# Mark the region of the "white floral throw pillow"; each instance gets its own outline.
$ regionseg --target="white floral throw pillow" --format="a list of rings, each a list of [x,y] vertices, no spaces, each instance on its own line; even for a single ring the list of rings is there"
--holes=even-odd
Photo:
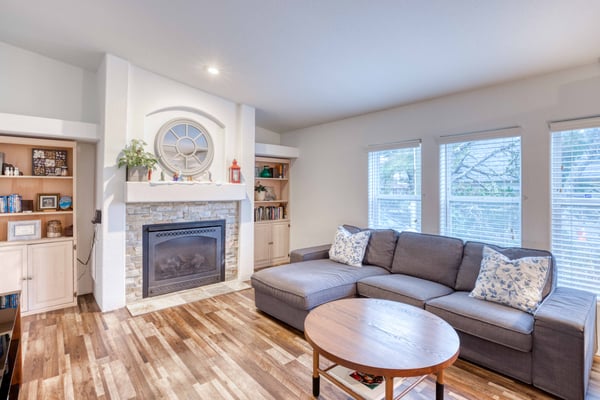
[[[479,274],[474,288],[469,296],[499,303],[533,314],[537,309],[542,299],[542,294],[548,275],[550,257],[528,257],[512,260],[485,245]]]
[[[352,234],[341,225],[337,230],[335,235],[334,242],[329,251],[329,256],[331,260],[353,266],[358,267],[362,266],[362,262],[369,239],[370,235],[370,231],[363,231]]]

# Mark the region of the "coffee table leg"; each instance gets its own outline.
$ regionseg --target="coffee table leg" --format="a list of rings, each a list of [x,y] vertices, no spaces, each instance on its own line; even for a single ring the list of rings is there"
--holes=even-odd
[[[444,398],[444,370],[442,370],[437,373],[436,386],[436,400],[443,400]]]
[[[315,397],[319,397],[320,391],[320,386],[319,363],[319,353],[315,350],[313,348],[313,369],[312,386],[313,396]]]
[[[394,383],[393,385],[394,378],[392,377],[385,377],[385,399],[388,400],[392,400],[394,397]]]

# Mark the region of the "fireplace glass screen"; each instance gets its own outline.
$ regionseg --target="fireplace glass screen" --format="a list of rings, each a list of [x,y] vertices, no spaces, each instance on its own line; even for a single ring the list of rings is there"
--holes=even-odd
[[[215,221],[204,221],[185,223],[144,225],[143,230],[143,297],[148,297],[219,282],[224,280],[224,245],[225,223],[224,219]]]

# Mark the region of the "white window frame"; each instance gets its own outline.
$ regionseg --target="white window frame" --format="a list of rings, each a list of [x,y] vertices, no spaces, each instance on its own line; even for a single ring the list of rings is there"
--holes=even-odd
[[[514,232],[511,238],[498,239],[490,237],[461,237],[465,240],[473,240],[495,244],[502,246],[521,246],[522,240],[522,152],[521,127],[509,127],[505,128],[451,135],[441,136],[437,139],[439,151],[440,213],[440,234],[449,236],[460,237],[452,230],[450,216],[449,204],[453,201],[461,201],[477,203],[494,203],[499,201],[497,199],[485,196],[454,196],[448,192],[450,175],[446,171],[446,158],[445,153],[447,149],[447,145],[458,143],[496,139],[507,138],[519,138],[520,146],[519,185],[519,195],[511,197],[502,197],[502,203],[518,203],[519,207],[519,223]]]
[[[368,146],[368,227],[376,229],[394,229],[398,231],[407,230],[421,232],[422,198],[422,156],[421,139],[400,142]],[[372,179],[373,170],[372,158],[375,154],[383,151],[398,150],[403,149],[418,149],[419,158],[418,162],[418,166],[415,166],[415,182],[417,194],[412,195],[400,194],[374,195],[379,192],[377,180]],[[398,200],[418,203],[414,213],[416,214],[410,226],[385,226],[375,223],[380,219],[375,215],[379,208],[378,204],[380,200]]]
[[[551,191],[550,200],[550,216],[551,226],[550,233],[551,249],[556,259],[557,277],[557,285],[590,291],[600,295],[600,284],[597,280],[600,266],[597,256],[593,254],[600,246],[600,240],[596,239],[591,235],[584,235],[584,229],[579,233],[580,237],[574,237],[570,239],[577,243],[570,247],[564,245],[569,241],[569,233],[562,231],[555,232],[554,227],[560,223],[564,223],[564,219],[558,220],[558,214],[557,209],[565,210],[564,206],[568,206],[571,201],[576,212],[587,212],[591,208],[600,208],[600,198],[594,198],[593,194],[586,194],[570,197],[570,193],[565,196],[564,189],[558,180],[564,176],[558,171],[562,171],[563,165],[555,165],[555,141],[561,133],[566,132],[583,130],[593,128],[600,128],[600,117],[549,122],[551,152],[550,156],[551,162],[550,187]],[[587,218],[585,228],[589,230],[600,229],[600,221],[593,218]],[[589,182],[596,182],[596,177],[589,177]]]

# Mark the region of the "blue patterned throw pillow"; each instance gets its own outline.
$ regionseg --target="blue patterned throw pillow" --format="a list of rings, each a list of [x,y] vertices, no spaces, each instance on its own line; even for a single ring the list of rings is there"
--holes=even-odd
[[[362,262],[369,239],[370,235],[370,231],[363,231],[352,234],[341,225],[337,230],[335,235],[334,242],[329,251],[329,256],[331,260],[353,266],[358,267],[362,266]]]
[[[542,292],[548,276],[550,257],[528,257],[512,260],[500,253],[484,245],[480,271],[475,286],[469,296],[499,303],[533,314],[537,309],[542,299]]]

